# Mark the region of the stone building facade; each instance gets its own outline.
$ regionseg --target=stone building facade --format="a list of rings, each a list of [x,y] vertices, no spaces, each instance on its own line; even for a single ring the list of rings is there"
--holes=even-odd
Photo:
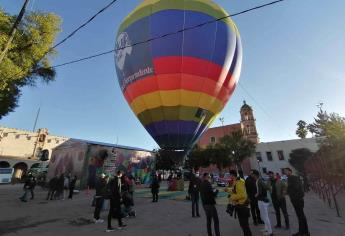
[[[43,128],[39,129],[35,132],[24,130],[0,126],[0,167],[11,167],[15,169],[14,177],[20,179],[24,173],[34,165],[43,164],[45,165],[48,164],[39,160],[43,150],[47,153],[48,160],[51,158],[52,149],[61,144],[70,138],[59,136],[49,134],[47,129]]]

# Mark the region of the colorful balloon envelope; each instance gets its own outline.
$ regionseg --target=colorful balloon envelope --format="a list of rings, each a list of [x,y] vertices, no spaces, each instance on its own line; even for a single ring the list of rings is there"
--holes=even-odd
[[[142,124],[162,149],[187,150],[191,148],[225,106],[232,94],[240,75],[242,59],[242,48],[239,33],[233,21],[228,17],[228,13],[216,4],[208,0],[146,0],[124,19],[120,27],[117,35],[115,61],[119,84],[127,102]],[[146,41],[145,43],[137,44],[135,43]]]

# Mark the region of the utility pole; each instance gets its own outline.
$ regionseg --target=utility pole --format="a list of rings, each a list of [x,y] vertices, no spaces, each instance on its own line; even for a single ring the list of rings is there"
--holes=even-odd
[[[40,106],[39,109],[38,109],[34,124],[32,132],[35,132],[36,126],[40,112]]]
[[[12,27],[9,35],[10,35],[9,39],[6,44],[3,50],[0,55],[0,64],[1,64],[5,56],[12,41],[15,35],[17,28],[23,17],[25,12],[26,7],[29,1],[30,0],[25,0],[25,1],[17,18],[15,22]]]

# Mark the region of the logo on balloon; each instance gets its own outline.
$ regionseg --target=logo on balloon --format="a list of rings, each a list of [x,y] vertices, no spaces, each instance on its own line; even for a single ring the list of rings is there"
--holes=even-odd
[[[116,46],[116,63],[117,67],[121,70],[125,69],[124,68],[126,57],[127,55],[131,55],[132,51],[132,49],[131,42],[127,33],[126,32],[122,32],[118,37],[117,39]]]

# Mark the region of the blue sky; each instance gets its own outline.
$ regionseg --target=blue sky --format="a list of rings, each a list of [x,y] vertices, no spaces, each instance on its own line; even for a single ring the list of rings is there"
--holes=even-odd
[[[316,104],[322,101],[326,110],[345,116],[345,29],[345,1],[303,0],[287,0],[281,3],[232,18],[237,25],[241,34],[244,54],[240,84],[220,116],[224,118],[225,124],[236,123],[240,120],[239,111],[244,99],[253,107],[257,123],[257,128],[262,142],[296,138],[295,132],[297,120],[303,119],[310,122],[317,111]],[[53,134],[85,139],[108,142],[151,149],[159,147],[141,125],[127,104],[120,90],[117,80],[113,55],[111,54],[80,63],[58,68],[56,81],[49,84],[40,84],[36,87],[28,87],[24,89],[18,108],[0,121],[0,125],[32,130],[37,110],[41,106],[37,127],[46,127]],[[116,4],[99,16],[90,24],[67,42],[58,48],[58,55],[53,59],[53,64],[58,64],[78,58],[113,49],[117,30],[123,18],[142,1],[136,0],[119,0]],[[110,2],[110,0],[31,0],[28,10],[37,10],[45,12],[53,12],[62,17],[62,31],[57,39],[63,38],[97,11]],[[270,1],[236,0],[215,0],[231,14]],[[23,2],[22,0],[0,0],[0,5],[5,11],[13,14],[18,13]],[[217,119],[212,126],[219,126],[221,122]]]

